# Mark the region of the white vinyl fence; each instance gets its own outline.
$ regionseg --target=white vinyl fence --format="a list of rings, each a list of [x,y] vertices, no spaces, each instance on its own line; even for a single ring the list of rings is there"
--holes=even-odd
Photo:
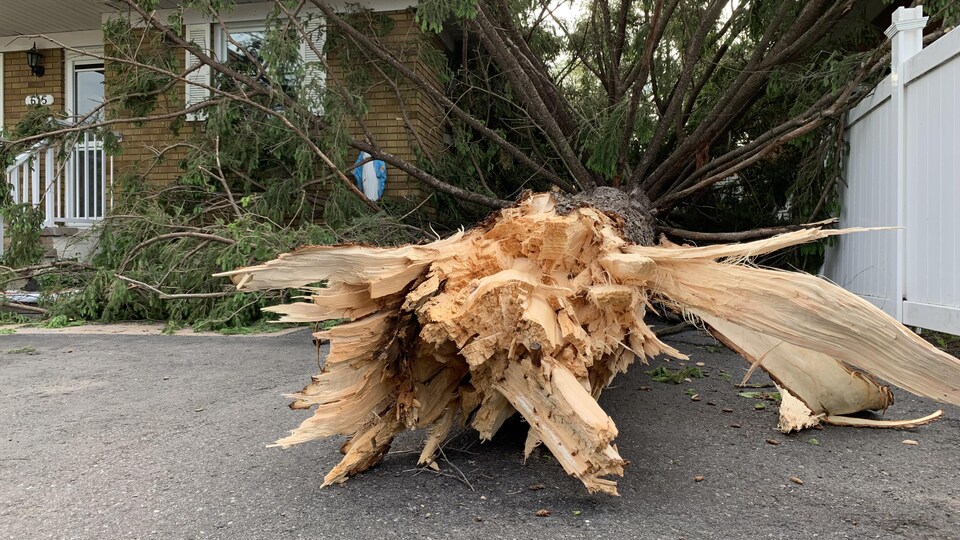
[[[960,30],[954,30],[922,49],[922,30],[926,20],[920,8],[899,8],[887,33],[892,38],[892,73],[847,118],[849,153],[841,204],[840,227],[900,227],[895,230],[854,234],[841,237],[837,246],[828,249],[823,275],[881,308],[906,325],[960,334]]]

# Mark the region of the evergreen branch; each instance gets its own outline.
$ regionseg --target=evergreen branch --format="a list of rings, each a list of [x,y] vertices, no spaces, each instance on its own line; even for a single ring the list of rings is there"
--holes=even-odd
[[[432,99],[439,103],[452,114],[508,153],[526,167],[541,175],[565,191],[574,192],[575,188],[555,174],[545,169],[543,165],[535,163],[520,149],[510,143],[479,120],[465,111],[440,92],[381,47],[377,45],[367,36],[355,29],[345,21],[326,3],[316,0],[312,0],[328,19],[354,40],[416,85]],[[438,179],[432,178],[430,184],[444,183]],[[403,160],[396,158],[398,162]]]

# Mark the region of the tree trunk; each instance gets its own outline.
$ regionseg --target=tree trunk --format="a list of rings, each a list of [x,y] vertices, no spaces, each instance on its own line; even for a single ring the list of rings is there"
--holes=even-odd
[[[529,195],[476,228],[430,244],[388,248],[356,246],[309,246],[259,266],[227,272],[239,289],[301,288],[310,291],[310,301],[269,308],[292,322],[350,319],[315,336],[330,341],[330,352],[320,373],[301,391],[293,395],[295,410],[316,407],[313,416],[276,445],[284,447],[336,434],[349,436],[341,463],[325,476],[324,485],[339,482],[380,462],[400,430],[424,428],[429,434],[419,461],[428,465],[455,423],[472,425],[484,440],[493,436],[506,419],[518,411],[530,425],[524,454],[544,443],[567,472],[581,480],[590,492],[618,493],[609,475],[622,475],[626,464],[613,444],[618,429],[596,401],[603,389],[639,357],[641,361],[662,354],[682,359],[686,356],[660,340],[643,319],[653,300],[702,322],[785,389],[782,430],[810,427],[821,421],[844,421],[844,415],[867,409],[883,409],[892,404],[892,394],[875,379],[849,367],[858,366],[918,394],[960,404],[960,362],[926,343],[870,304],[829,283],[809,275],[753,268],[736,261],[839,233],[811,228],[749,243],[698,248],[654,243],[648,200],[632,200],[613,188],[600,188],[584,196]],[[310,287],[325,280],[324,288]]]

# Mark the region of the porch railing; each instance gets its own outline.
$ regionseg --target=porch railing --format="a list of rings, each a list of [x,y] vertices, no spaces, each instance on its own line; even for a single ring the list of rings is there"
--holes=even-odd
[[[6,180],[10,186],[13,202],[17,204],[30,204],[44,211],[44,227],[66,226],[73,227],[89,226],[103,219],[112,206],[113,158],[104,151],[102,142],[91,133],[85,132],[69,143],[52,143],[44,141],[19,154],[5,172]],[[0,216],[0,254],[2,254],[3,224]]]

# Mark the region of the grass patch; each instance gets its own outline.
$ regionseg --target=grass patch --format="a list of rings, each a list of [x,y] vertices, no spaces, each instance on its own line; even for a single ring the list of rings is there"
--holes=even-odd
[[[57,315],[37,324],[38,327],[54,329],[84,325],[86,321],[72,319],[65,315]]]
[[[644,372],[650,376],[654,382],[679,384],[686,379],[698,379],[706,377],[699,367],[689,367],[679,370],[672,370],[663,366],[660,366],[652,370]]]
[[[739,392],[737,395],[744,398],[751,399],[759,399],[763,400],[776,402],[780,402],[782,398],[780,392],[759,392],[750,391],[746,392]]]
[[[924,330],[921,336],[939,349],[950,354],[955,356],[960,355],[960,336],[939,332]]]
[[[20,324],[32,322],[30,318],[22,314],[8,311],[0,311],[0,324]]]

